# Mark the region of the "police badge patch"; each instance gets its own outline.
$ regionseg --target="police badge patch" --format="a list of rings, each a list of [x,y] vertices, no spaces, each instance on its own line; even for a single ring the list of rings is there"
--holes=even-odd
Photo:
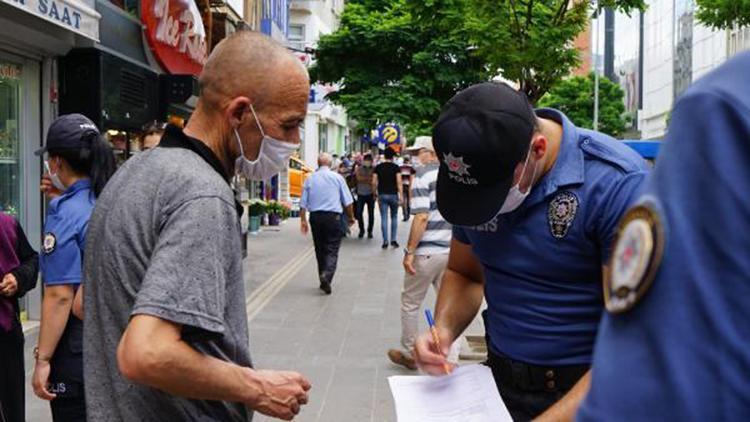
[[[43,241],[42,249],[45,254],[49,254],[53,252],[55,250],[56,244],[56,238],[54,234],[50,232],[45,234]]]
[[[614,314],[626,312],[636,305],[652,284],[658,270],[664,251],[665,236],[662,223],[657,212],[649,205],[637,205],[628,211],[619,224],[614,244],[614,250],[604,282],[604,297],[607,310]]]
[[[552,235],[557,239],[561,239],[566,236],[571,224],[575,218],[579,206],[578,198],[571,192],[565,191],[556,195],[549,205],[548,214],[548,221]]]

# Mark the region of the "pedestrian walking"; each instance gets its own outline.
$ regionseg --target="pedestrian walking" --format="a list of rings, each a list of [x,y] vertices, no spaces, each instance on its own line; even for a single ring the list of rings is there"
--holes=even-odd
[[[604,287],[604,299],[607,311],[603,317],[593,361],[591,388],[577,416],[580,421],[628,421],[685,420],[706,421],[750,419],[750,384],[746,376],[750,361],[747,339],[750,315],[747,299],[750,295],[750,259],[750,196],[748,190],[750,173],[750,53],[743,53],[727,62],[692,85],[676,102],[664,143],[652,174],[641,197],[620,222]]]
[[[447,263],[452,233],[450,224],[444,220],[437,208],[435,187],[438,175],[439,163],[430,137],[423,136],[416,139],[413,147],[408,150],[418,155],[422,165],[418,170],[412,186],[413,193],[411,211],[414,216],[407,245],[404,251],[403,265],[405,272],[401,297],[401,349],[389,349],[388,356],[392,362],[412,370],[418,369],[412,354],[418,333],[418,325],[420,309],[431,285],[437,293]],[[448,356],[448,362],[456,363],[458,359],[459,343],[455,341]]]
[[[19,316],[19,299],[36,286],[38,271],[38,253],[32,249],[22,228],[16,219],[0,211],[0,421],[9,422],[25,422],[25,399],[24,336]]]
[[[73,312],[75,296],[80,295],[88,225],[94,205],[115,169],[115,157],[93,121],[80,114],[70,114],[59,117],[50,125],[45,145],[37,154],[46,156],[47,177],[42,182],[42,190],[50,200],[44,226],[43,242],[40,266],[44,285],[41,321],[37,346],[34,351],[35,365],[32,382],[34,392],[39,398],[50,401],[53,421],[85,421],[86,417],[82,347],[83,323],[80,316]]]
[[[369,240],[373,238],[374,217],[375,205],[375,196],[373,192],[373,158],[371,154],[367,152],[362,159],[362,164],[357,166],[354,173],[356,180],[356,217],[358,222],[359,232],[358,236],[361,240],[365,234],[364,208],[367,208],[368,219],[367,224],[367,236]]]
[[[84,340],[87,409],[89,420],[113,422],[148,421],[250,421],[254,410],[290,421],[308,401],[309,382],[300,373],[254,369],[250,356],[239,215],[241,211],[229,182],[238,172],[250,180],[267,180],[286,166],[299,144],[299,126],[305,120],[309,82],[306,70],[292,54],[268,37],[251,31],[239,31],[219,42],[207,60],[200,78],[201,93],[195,109],[184,130],[170,124],[159,145],[150,152],[133,157],[114,176],[100,197],[90,222],[85,263]]]
[[[395,150],[387,148],[384,153],[384,160],[375,167],[373,174],[373,190],[376,194],[376,200],[378,201],[381,220],[381,229],[383,241],[382,245],[382,249],[387,249],[389,245],[396,249],[400,246],[397,241],[398,219],[398,209],[403,199],[402,186],[403,188],[399,165],[394,164]],[[389,237],[388,222],[390,216],[390,239]]]
[[[408,155],[403,157],[403,162],[400,166],[400,172],[401,176],[403,197],[402,206],[403,220],[404,222],[409,221],[411,213],[410,210],[410,205],[412,193],[412,185],[416,172],[414,167],[412,164],[411,159]]]
[[[319,169],[305,181],[300,204],[301,233],[306,236],[311,227],[317,261],[320,289],[330,295],[332,291],[331,285],[336,271],[339,251],[344,233],[341,229],[341,220],[346,217],[347,228],[354,224],[353,201],[350,191],[343,177],[330,169],[333,159],[326,153],[322,153],[318,159]],[[307,212],[310,214],[308,227]]]
[[[346,163],[342,161],[338,167],[338,174],[343,178],[351,196],[354,198],[353,192],[354,188],[354,184],[352,176],[352,170]],[[342,212],[339,220],[340,222],[340,227],[343,237],[347,237],[350,233],[350,227],[349,220],[346,214],[342,208]]]
[[[563,113],[550,109],[533,110],[524,94],[503,83],[482,83],[461,91],[445,106],[434,128],[434,144],[441,162],[437,184],[437,208],[454,227],[448,266],[440,290],[434,317],[443,353],[438,353],[431,336],[423,334],[416,343],[418,365],[428,373],[443,374],[447,348],[472,321],[485,297],[488,309],[484,312],[489,361],[498,389],[514,420],[572,420],[590,380],[589,367],[602,311],[602,275],[608,261],[618,221],[638,196],[648,168],[644,160],[633,150],[607,135],[575,127]]]

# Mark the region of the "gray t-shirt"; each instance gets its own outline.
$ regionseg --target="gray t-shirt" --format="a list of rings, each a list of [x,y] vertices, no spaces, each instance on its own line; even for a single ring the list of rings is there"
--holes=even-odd
[[[170,395],[156,389],[130,382],[119,373],[116,355],[117,347],[130,318],[138,314],[151,315],[183,325],[183,339],[201,353],[244,366],[251,366],[241,254],[240,229],[232,190],[222,176],[198,154],[188,149],[175,147],[158,147],[129,160],[114,176],[100,196],[89,224],[84,269],[84,307],[86,315],[84,333],[85,390],[88,420],[112,422],[151,421],[248,421],[253,415],[240,403],[192,400]],[[174,137],[185,137],[178,129],[172,129]]]

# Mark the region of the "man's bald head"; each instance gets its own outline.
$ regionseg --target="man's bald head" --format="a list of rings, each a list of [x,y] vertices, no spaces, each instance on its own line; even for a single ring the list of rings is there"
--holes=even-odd
[[[219,43],[208,58],[200,77],[201,100],[214,108],[226,100],[241,96],[249,97],[255,104],[261,104],[269,98],[274,96],[274,89],[282,85],[282,81],[291,79],[309,81],[307,71],[299,60],[289,51],[274,40],[260,33],[252,31],[238,31]]]
[[[321,153],[318,158],[318,166],[321,167],[325,166],[326,167],[330,167],[332,163],[332,158],[330,154],[326,153]]]

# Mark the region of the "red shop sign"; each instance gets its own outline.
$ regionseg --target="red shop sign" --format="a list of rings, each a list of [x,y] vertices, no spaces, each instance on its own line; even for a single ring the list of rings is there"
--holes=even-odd
[[[206,30],[195,0],[143,0],[141,6],[142,18],[145,28],[147,41],[154,55],[158,61],[170,74],[188,74],[199,75],[208,56],[208,48],[206,40]]]

